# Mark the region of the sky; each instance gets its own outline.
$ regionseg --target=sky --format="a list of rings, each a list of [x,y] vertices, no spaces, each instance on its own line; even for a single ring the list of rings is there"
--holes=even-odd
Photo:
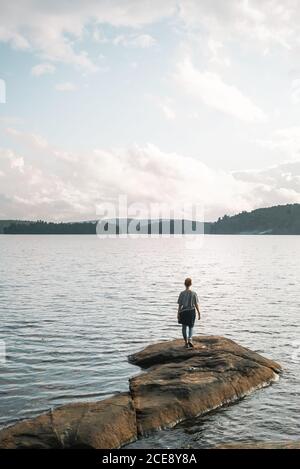
[[[146,206],[163,202],[170,205],[195,204],[203,206],[205,220],[212,221],[223,215],[277,204],[300,203],[300,2],[293,0],[117,0],[15,0],[11,2],[0,0],[0,219],[84,220],[97,218],[97,207],[105,202],[116,203],[119,196],[126,195],[129,204],[137,203]]]

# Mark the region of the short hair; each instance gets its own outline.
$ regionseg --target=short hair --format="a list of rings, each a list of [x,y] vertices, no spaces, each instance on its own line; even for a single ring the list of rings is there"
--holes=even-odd
[[[186,278],[184,284],[187,288],[191,286],[192,284],[192,279],[190,278]]]

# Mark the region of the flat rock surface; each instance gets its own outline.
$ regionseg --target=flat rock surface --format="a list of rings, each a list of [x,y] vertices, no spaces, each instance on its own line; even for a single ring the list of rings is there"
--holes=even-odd
[[[146,435],[155,430],[174,426],[182,420],[200,415],[226,404],[236,401],[254,390],[267,385],[276,380],[281,369],[279,364],[245,348],[226,338],[215,336],[194,337],[194,349],[184,349],[182,340],[176,340],[150,345],[140,352],[130,356],[129,361],[148,370],[130,379],[130,391],[136,411],[138,435]]]

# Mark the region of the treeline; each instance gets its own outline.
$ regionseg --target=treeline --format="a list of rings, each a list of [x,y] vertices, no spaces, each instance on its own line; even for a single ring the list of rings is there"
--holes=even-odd
[[[13,223],[18,223],[21,221],[15,220],[0,220],[0,234],[4,233],[4,229],[9,226]],[[21,223],[24,223],[22,220]]]
[[[37,235],[42,234],[102,234],[104,235],[109,233],[118,235],[122,233],[151,234],[163,234],[168,233],[173,234],[200,234],[204,231],[209,232],[209,224],[196,221],[174,220],[136,220],[129,219],[125,220],[116,220],[116,223],[109,221],[104,221],[98,228],[96,222],[57,223],[44,221],[26,222],[14,222],[3,228],[3,234],[33,234]]]
[[[146,234],[161,234],[167,232],[171,234],[192,234],[196,233],[215,234],[279,234],[283,235],[292,234],[300,234],[300,204],[288,204],[265,208],[257,209],[250,212],[245,211],[233,216],[225,215],[216,222],[206,223],[195,221],[184,224],[184,220],[143,220],[121,219],[117,220],[116,226],[107,220],[102,227],[102,234],[107,232],[119,234],[130,231],[130,227],[134,221],[135,233]],[[66,223],[59,223],[40,221],[15,221],[11,222],[3,220],[0,223],[0,229],[5,234],[99,234],[96,221]]]
[[[60,223],[48,222],[39,220],[34,222],[24,222],[12,223],[8,226],[4,227],[3,230],[4,234],[52,234],[96,234],[96,225],[92,222]]]
[[[225,215],[216,222],[212,223],[210,227],[210,234],[278,234],[283,235],[292,234],[290,235],[300,234],[300,204],[289,204],[287,205],[280,205],[267,208],[261,208],[248,212],[244,211],[236,215],[232,216]]]

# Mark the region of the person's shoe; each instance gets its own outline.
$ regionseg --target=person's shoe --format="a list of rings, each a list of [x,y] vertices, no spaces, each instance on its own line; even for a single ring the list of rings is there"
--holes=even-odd
[[[194,346],[192,342],[190,341],[189,340],[188,345],[190,348],[194,348]]]
[[[189,348],[189,344],[187,343],[186,342],[184,347],[186,348]]]

